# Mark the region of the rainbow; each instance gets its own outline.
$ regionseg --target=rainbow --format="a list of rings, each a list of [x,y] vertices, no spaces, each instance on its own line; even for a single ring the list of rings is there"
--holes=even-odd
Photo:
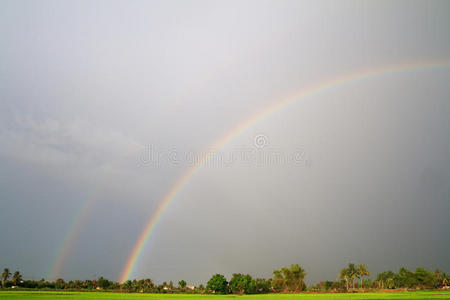
[[[209,149],[213,149],[213,151],[209,151],[187,170],[172,186],[169,191],[164,197],[142,231],[127,260],[120,277],[120,282],[126,281],[132,273],[140,256],[154,229],[163,214],[173,199],[180,193],[182,189],[201,167],[220,149],[251,126],[270,114],[290,104],[309,96],[313,96],[319,93],[327,91],[334,88],[369,78],[383,75],[414,71],[436,69],[442,69],[450,67],[450,60],[437,61],[417,63],[413,63],[391,66],[386,66],[379,68],[350,74],[327,81],[304,90],[294,96],[280,101],[258,112],[241,124],[232,129],[229,133],[216,141]]]
[[[72,219],[67,233],[57,248],[56,254],[52,264],[51,263],[50,268],[47,273],[47,278],[51,280],[55,280],[61,276],[61,272],[63,267],[71,253],[71,252],[83,229],[86,224],[89,217],[93,213],[96,201],[100,195],[98,194],[102,191],[101,187],[106,179],[102,179],[102,180],[90,193],[87,200],[85,200],[83,204],[77,212]]]
[[[54,280],[61,276],[61,272],[62,268],[70,254],[75,242],[78,238],[89,215],[91,214],[94,200],[88,199],[82,206],[73,218],[68,232],[57,249],[55,258],[52,264],[48,273],[47,278],[51,280]]]

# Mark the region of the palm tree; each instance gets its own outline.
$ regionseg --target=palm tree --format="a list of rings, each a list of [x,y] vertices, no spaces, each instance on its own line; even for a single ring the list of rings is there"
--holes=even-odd
[[[12,280],[15,286],[18,286],[19,284],[22,280],[22,276],[19,271],[16,271],[13,275]]]
[[[306,275],[306,273],[304,269],[297,264],[290,266],[290,271],[297,284],[296,285],[296,291],[302,291],[305,284],[304,282],[304,278]]]
[[[376,277],[376,281],[378,284],[378,288],[381,289],[383,288],[384,284],[384,280],[385,278],[384,273],[378,273]]]
[[[2,286],[4,289],[5,283],[8,279],[11,274],[12,273],[10,273],[8,268],[5,268],[1,276],[2,282]]]
[[[367,265],[361,264],[358,265],[358,270],[360,277],[360,287],[363,288],[363,276],[370,276],[370,273],[366,266]]]
[[[447,286],[448,281],[446,273],[444,272],[442,275],[442,285],[443,287]]]
[[[384,288],[390,288],[394,287],[394,279],[393,281],[395,274],[391,271],[384,271],[384,272],[377,274],[376,281],[378,282],[379,286],[379,288],[383,289]],[[386,286],[384,286],[384,283],[386,283]]]
[[[354,263],[349,263],[348,266],[347,271],[348,269],[348,274],[350,278],[352,281],[352,289],[355,289],[355,277],[358,277],[359,275],[358,269],[356,268]]]
[[[386,282],[388,288],[392,288],[396,286],[394,286],[394,281],[393,277],[388,277],[386,281]]]
[[[344,268],[342,268],[339,274],[339,278],[343,280],[345,280],[346,284],[346,289],[348,292],[349,288],[349,281],[348,283],[349,277],[349,273],[348,269]]]

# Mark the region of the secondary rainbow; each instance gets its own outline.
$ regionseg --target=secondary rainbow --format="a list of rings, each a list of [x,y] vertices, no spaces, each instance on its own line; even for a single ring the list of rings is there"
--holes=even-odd
[[[52,263],[48,272],[47,278],[51,280],[55,280],[61,276],[61,271],[63,266],[66,262],[69,255],[74,246],[74,244],[78,238],[89,216],[93,212],[94,197],[89,198],[91,199],[86,200],[75,216],[73,218],[68,232],[57,249],[55,258]]]
[[[157,223],[170,203],[180,192],[185,185],[202,166],[221,148],[248,128],[272,113],[292,103],[310,96],[347,84],[353,83],[357,81],[369,78],[388,74],[433,69],[450,68],[450,60],[436,61],[404,64],[392,66],[386,66],[379,68],[350,74],[326,81],[304,90],[292,97],[287,98],[276,103],[275,104],[260,111],[233,129],[223,137],[217,140],[210,148],[215,150],[208,152],[202,157],[176,181],[169,191],[164,197],[147,223],[136,242],[121,274],[120,278],[120,282],[126,281],[130,276],[149,238]]]
[[[46,277],[51,280],[55,280],[62,275],[62,270],[74,248],[76,243],[88,221],[89,217],[93,214],[96,202],[101,195],[102,189],[106,180],[104,176],[98,184],[92,188],[87,198],[72,219],[68,231],[58,247],[52,264],[51,264]]]

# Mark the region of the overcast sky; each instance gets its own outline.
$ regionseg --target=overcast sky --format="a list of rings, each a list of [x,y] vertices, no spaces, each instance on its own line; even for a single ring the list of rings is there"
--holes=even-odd
[[[66,279],[90,279],[100,275],[117,280],[143,227],[170,188],[209,146],[259,111],[312,86],[346,75],[385,67],[450,60],[450,1],[40,1],[0,0],[0,266],[21,271],[27,279],[47,276],[59,248],[83,205],[90,207],[58,275]],[[349,262],[366,263],[373,273],[402,266],[450,269],[450,186],[450,69],[435,68],[380,75],[338,86],[298,101],[265,117],[228,143],[186,185],[161,218],[132,276],[138,278],[149,277],[158,282],[185,279],[190,284],[205,283],[213,273],[243,272],[270,278],[273,270],[296,262],[306,269],[308,283],[335,279],[340,268]],[[268,162],[263,156],[274,155],[280,159]],[[253,154],[242,160],[243,152]],[[264,139],[255,146],[255,137]]]

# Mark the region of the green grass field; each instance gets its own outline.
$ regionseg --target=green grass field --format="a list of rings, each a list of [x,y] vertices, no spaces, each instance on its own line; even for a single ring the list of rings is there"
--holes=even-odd
[[[192,300],[196,299],[209,300],[225,300],[233,298],[238,298],[242,300],[254,300],[258,299],[267,300],[292,300],[296,299],[300,300],[315,299],[352,299],[352,300],[367,299],[450,299],[450,292],[435,291],[419,292],[382,293],[338,294],[276,294],[254,295],[239,296],[235,295],[218,296],[214,295],[197,295],[175,294],[137,294],[117,293],[95,292],[51,292],[29,291],[0,291],[0,299],[10,299],[14,300],[27,299],[38,299],[43,300],[50,299],[80,299],[84,300],[109,299],[140,299],[163,300]]]

